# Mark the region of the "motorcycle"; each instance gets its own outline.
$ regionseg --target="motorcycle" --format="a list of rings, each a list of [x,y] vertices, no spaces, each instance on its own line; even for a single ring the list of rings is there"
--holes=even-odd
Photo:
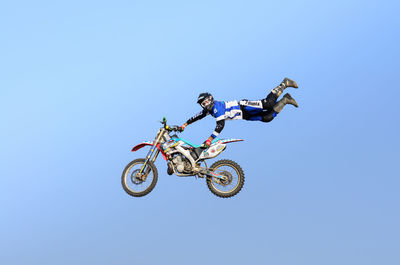
[[[225,159],[217,161],[208,167],[206,161],[219,155],[226,149],[226,144],[235,142],[244,141],[241,139],[214,139],[208,148],[203,145],[194,145],[172,133],[180,132],[179,126],[168,126],[165,116],[162,122],[162,126],[158,131],[154,141],[145,141],[133,147],[132,153],[146,146],[150,146],[150,149],[146,157],[131,161],[125,168],[122,173],[121,182],[124,190],[130,195],[136,197],[145,196],[153,190],[158,180],[158,172],[154,163],[160,153],[167,164],[167,173],[170,175],[174,174],[181,177],[185,177],[194,176],[206,179],[207,186],[211,192],[217,196],[224,198],[235,196],[242,188],[244,184],[244,173],[240,165],[233,161]]]

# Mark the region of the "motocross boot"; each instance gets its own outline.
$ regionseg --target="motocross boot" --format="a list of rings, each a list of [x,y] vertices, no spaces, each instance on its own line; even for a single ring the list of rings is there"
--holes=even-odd
[[[296,107],[297,109],[298,105],[295,99],[291,97],[292,96],[288,93],[286,93],[281,100],[280,100],[275,104],[273,108],[276,113],[279,113],[283,108],[286,104],[290,104]]]
[[[286,77],[287,78],[284,78],[280,85],[271,90],[271,92],[275,94],[278,98],[282,93],[285,88],[290,87],[298,88],[298,86],[296,82]]]

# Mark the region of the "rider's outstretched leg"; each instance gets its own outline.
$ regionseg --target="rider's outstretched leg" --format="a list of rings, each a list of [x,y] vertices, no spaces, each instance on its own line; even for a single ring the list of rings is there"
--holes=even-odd
[[[298,86],[296,82],[288,78],[284,78],[280,85],[271,90],[271,91],[265,99],[261,100],[262,102],[263,109],[268,111],[269,110],[273,108],[276,103],[277,100],[282,93],[287,87],[291,87],[298,88]]]
[[[243,112],[243,119],[248,120],[268,122],[272,121],[276,116],[283,108],[286,104],[290,104],[298,107],[297,103],[289,94],[285,94],[281,100],[277,102],[277,100],[282,93],[287,87],[299,88],[296,82],[288,78],[284,78],[280,85],[271,90],[271,91],[266,98],[259,101],[241,100],[239,103]]]

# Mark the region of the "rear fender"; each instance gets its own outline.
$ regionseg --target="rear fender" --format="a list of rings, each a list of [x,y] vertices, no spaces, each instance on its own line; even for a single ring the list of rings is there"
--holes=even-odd
[[[137,151],[142,148],[146,146],[153,146],[154,141],[145,141],[133,147],[131,151],[133,152]],[[164,159],[164,160],[168,161],[167,160],[166,154],[165,154],[160,146],[160,145],[159,143],[156,147],[160,150],[160,152],[162,155]]]
[[[234,142],[245,141],[242,139],[222,139],[220,140],[219,140],[221,144],[225,144]]]

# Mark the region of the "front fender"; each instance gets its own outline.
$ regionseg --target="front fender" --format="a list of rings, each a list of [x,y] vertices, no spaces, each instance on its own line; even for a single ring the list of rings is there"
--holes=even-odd
[[[154,141],[147,141],[143,142],[133,147],[131,151],[133,152],[137,151],[142,148],[146,146],[153,146]],[[167,162],[167,158],[166,155],[160,146],[160,145],[159,143],[156,147],[160,150],[160,152],[162,155],[165,161],[166,160]]]
[[[145,141],[133,147],[131,151],[134,152],[144,147],[145,146],[149,146],[147,145],[151,146],[153,145],[153,141]]]

